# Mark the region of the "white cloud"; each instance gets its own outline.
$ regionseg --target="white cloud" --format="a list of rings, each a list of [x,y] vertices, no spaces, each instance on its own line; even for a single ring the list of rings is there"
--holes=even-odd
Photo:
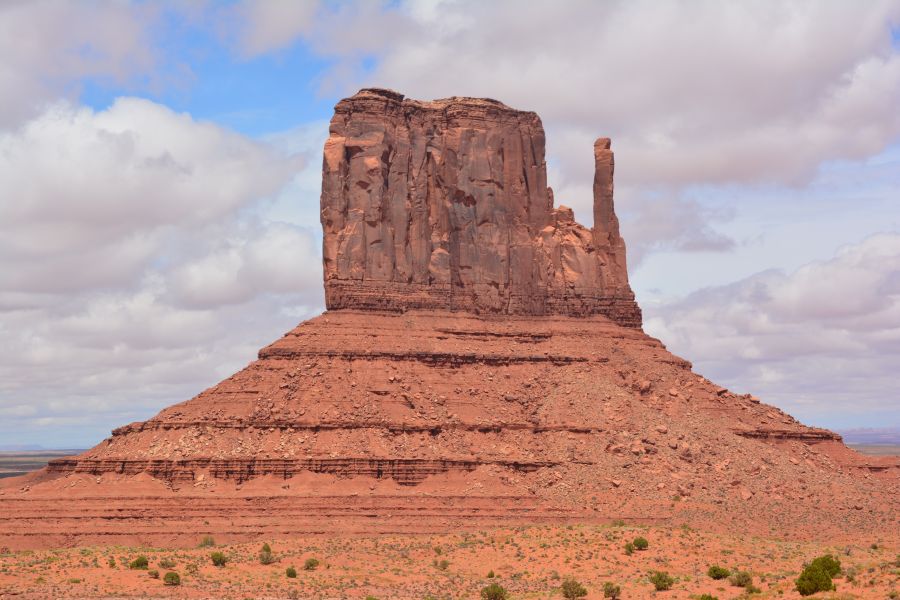
[[[752,392],[810,422],[833,426],[865,423],[867,419],[900,419],[900,399],[893,393],[900,366],[900,232],[876,234],[857,244],[840,249],[832,259],[810,263],[789,274],[778,271],[762,272],[732,284],[700,290],[677,302],[656,306],[645,306],[647,332],[664,340],[674,352],[692,359],[698,371],[719,382]]]
[[[805,1],[741,4],[714,2],[585,2],[538,3],[523,11],[519,2],[448,0],[428,3],[408,2],[397,6],[368,4],[366,10],[340,5],[319,15],[316,26],[301,34],[321,54],[356,60],[373,53],[378,59],[365,81],[390,86],[418,98],[472,95],[497,97],[515,106],[538,111],[551,127],[613,136],[617,147],[632,158],[620,167],[626,182],[684,183],[730,181],[789,181],[809,177],[822,160],[869,155],[878,151],[900,131],[900,120],[893,109],[900,94],[900,63],[892,47],[890,25],[900,18],[900,3],[891,0],[870,3],[864,12],[848,3]],[[263,36],[267,29],[263,23],[248,23],[248,35]],[[786,147],[795,150],[787,156],[780,154]]]
[[[693,199],[671,193],[652,193],[637,188],[629,196],[631,201],[626,205],[627,211],[620,210],[623,230],[627,232],[628,257],[630,268],[637,268],[648,254],[661,251],[684,252],[714,252],[730,250],[736,245],[735,240],[715,230],[709,223],[720,221],[726,221],[732,217],[733,211],[721,208],[715,209],[705,206]]]
[[[245,58],[251,58],[264,53],[280,50],[292,44],[299,36],[307,34],[313,25],[319,2],[315,0],[289,1],[276,0],[243,0],[230,9],[231,27],[235,28],[241,53]]]
[[[102,112],[60,102],[14,131],[0,134],[0,349],[6,358],[0,364],[0,436],[50,439],[57,435],[81,444],[106,434],[111,426],[150,415],[158,408],[187,398],[248,362],[258,349],[322,306],[319,237],[302,226],[269,218],[272,202],[293,186],[304,165],[301,155],[270,143],[255,141],[145,100],[124,97]]]
[[[867,3],[865,11],[848,2],[804,0],[743,3],[647,0],[598,2],[583,0],[522,4],[514,0],[473,0],[410,1],[397,3],[332,4],[321,7],[312,26],[297,31],[297,36],[322,56],[337,60],[322,85],[348,95],[367,85],[392,87],[412,97],[423,99],[460,95],[489,96],[542,115],[548,132],[548,153],[553,162],[552,179],[558,201],[573,207],[580,221],[590,224],[591,143],[599,135],[611,136],[617,155],[618,206],[624,211],[648,213],[648,198],[661,198],[657,212],[680,214],[666,233],[681,246],[726,250],[732,245],[710,225],[719,215],[684,195],[692,186],[767,185],[805,186],[825,162],[841,159],[860,160],[877,154],[900,135],[900,58],[893,44],[891,30],[900,20],[900,1],[882,0]],[[259,20],[247,22],[246,36],[279,39],[280,28]],[[670,242],[646,248],[647,252],[672,248]]]
[[[206,307],[245,302],[261,292],[286,294],[306,292],[317,299],[322,275],[317,237],[297,227],[283,223],[275,223],[262,227],[257,224],[248,224],[232,234],[210,236],[214,241],[211,249],[206,248],[207,253],[194,260],[175,266],[171,273],[171,293],[178,304]]]
[[[144,99],[123,98],[101,113],[61,102],[13,133],[0,133],[0,274],[0,291],[36,292],[84,289],[120,284],[137,276],[148,262],[160,260],[160,249],[172,241],[172,226],[188,228],[226,218],[251,203],[277,193],[301,165],[263,145],[208,123],[198,122]]]
[[[131,83],[140,77],[153,78],[157,59],[148,38],[149,27],[157,18],[156,9],[151,5],[134,5],[128,2],[103,2],[92,0],[77,3],[54,0],[7,0],[0,4],[0,128],[17,124],[41,111],[47,102],[55,102],[60,95],[76,96],[84,78],[107,80],[120,84]]]

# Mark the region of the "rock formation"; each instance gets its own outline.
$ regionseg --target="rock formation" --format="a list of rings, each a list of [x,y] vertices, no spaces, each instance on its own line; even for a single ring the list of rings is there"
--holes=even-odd
[[[111,437],[80,456],[54,461],[42,472],[0,482],[0,546],[26,547],[108,543],[192,546],[205,533],[225,541],[336,531],[430,531],[526,522],[673,522],[714,529],[824,537],[883,531],[884,524],[898,522],[898,461],[856,455],[832,432],[807,427],[776,408],[713,384],[640,329],[640,314],[627,283],[624,248],[613,206],[613,156],[607,138],[595,143],[594,230],[577,225],[569,208],[553,208],[544,165],[544,134],[538,117],[491,100],[460,98],[422,103],[382,90],[366,90],[338,104],[325,151],[322,203],[327,310],[260,351],[258,360],[217,385],[144,421],[116,429]]]
[[[495,100],[462,98],[419,103],[387,90],[367,89],[337,104],[324,154],[321,206],[326,303],[329,310],[350,308],[387,310],[434,309],[492,314],[606,316],[625,326],[640,327],[641,314],[628,283],[623,242],[613,208],[613,159],[609,139],[601,138],[595,145],[594,232],[575,223],[570,209],[554,209],[552,192],[547,185],[544,129],[536,113],[514,110]]]

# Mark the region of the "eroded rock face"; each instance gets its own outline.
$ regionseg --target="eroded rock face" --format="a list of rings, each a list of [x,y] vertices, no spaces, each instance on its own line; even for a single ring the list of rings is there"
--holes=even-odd
[[[543,127],[536,113],[514,110],[493,99],[454,98],[429,102],[414,101],[387,90],[367,89],[337,104],[324,154],[321,211],[326,299],[328,309],[358,308],[403,311],[410,309],[447,309],[456,311],[531,315],[562,314],[574,316],[604,315],[623,325],[641,327],[641,314],[627,280],[625,249],[613,208],[613,161],[608,138],[596,142],[595,225],[593,232],[574,222],[571,209],[553,207],[553,195],[547,184]]]

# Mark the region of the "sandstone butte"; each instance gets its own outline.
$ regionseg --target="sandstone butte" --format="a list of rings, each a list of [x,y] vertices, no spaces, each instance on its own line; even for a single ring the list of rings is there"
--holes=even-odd
[[[576,224],[571,209],[555,206],[546,175],[544,131],[539,117],[488,99],[457,98],[420,103],[388,90],[366,89],[337,104],[324,151],[321,204],[326,313],[301,324],[259,352],[258,359],[226,380],[144,422],[128,424],[82,455],[52,461],[44,470],[0,483],[0,547],[29,548],[95,544],[191,546],[208,533],[221,543],[314,533],[435,532],[513,524],[627,521],[631,523],[685,524],[707,530],[830,540],[899,535],[900,462],[894,457],[865,457],[847,448],[835,432],[807,427],[773,406],[715,385],[641,329],[641,314],[628,283],[624,247],[613,205],[613,153],[608,138],[595,142],[594,228]]]

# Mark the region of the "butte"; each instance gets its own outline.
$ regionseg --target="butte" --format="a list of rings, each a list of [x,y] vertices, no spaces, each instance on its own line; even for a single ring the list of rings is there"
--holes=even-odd
[[[641,329],[641,313],[628,282],[625,251],[613,205],[613,153],[606,137],[594,143],[594,222],[592,230],[575,223],[571,209],[556,206],[547,183],[544,131],[539,117],[492,100],[457,97],[422,103],[388,90],[365,89],[337,104],[324,151],[321,205],[326,313],[301,324],[259,352],[258,359],[226,380],[144,422],[128,424],[82,455],[54,461],[39,472],[4,481],[0,490],[0,547],[27,548],[96,544],[194,545],[206,533],[224,543],[319,532],[431,532],[512,524],[628,521],[634,523],[686,524],[705,529],[828,539],[886,533],[900,518],[900,466],[896,458],[863,457],[847,448],[836,433],[808,427],[752,396],[735,394],[710,382]]]

